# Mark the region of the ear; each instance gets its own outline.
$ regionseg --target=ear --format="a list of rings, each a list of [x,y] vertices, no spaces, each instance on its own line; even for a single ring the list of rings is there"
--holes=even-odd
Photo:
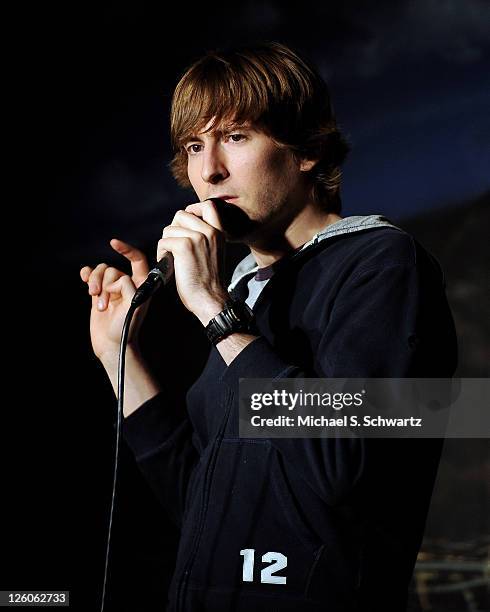
[[[313,159],[315,160],[307,159],[302,159],[300,163],[300,171],[307,172],[308,172],[315,166],[318,161],[319,160]]]

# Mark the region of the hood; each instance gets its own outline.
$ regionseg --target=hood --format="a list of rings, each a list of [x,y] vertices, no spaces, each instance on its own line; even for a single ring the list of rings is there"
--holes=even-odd
[[[298,253],[301,252],[326,239],[335,236],[363,231],[367,229],[382,227],[388,227],[402,231],[394,225],[385,217],[381,215],[369,215],[365,216],[349,216],[327,226],[316,234],[306,243],[299,249]],[[243,277],[255,271],[259,268],[251,252],[243,259],[239,263],[234,270],[231,281],[228,287],[228,291],[231,291]]]

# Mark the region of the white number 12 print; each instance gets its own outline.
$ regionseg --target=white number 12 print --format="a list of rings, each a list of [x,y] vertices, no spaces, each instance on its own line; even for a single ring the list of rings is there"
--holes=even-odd
[[[271,564],[261,570],[261,583],[276,584],[286,584],[286,577],[282,576],[272,575],[287,567],[287,556],[283,555],[282,553],[270,551],[262,555],[261,562],[269,563]],[[240,554],[243,558],[243,567],[242,578],[244,582],[253,582],[253,576],[255,553],[255,549],[241,549]]]

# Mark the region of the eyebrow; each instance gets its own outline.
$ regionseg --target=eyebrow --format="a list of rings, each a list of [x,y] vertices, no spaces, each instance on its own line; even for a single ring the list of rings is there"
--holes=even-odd
[[[249,130],[253,128],[250,122],[244,121],[245,122],[229,123],[225,125],[220,128],[215,128],[207,131],[206,134],[216,135],[220,137],[224,134],[237,129]],[[202,142],[203,140],[200,135],[195,134],[191,134],[182,142],[187,143],[197,141]]]

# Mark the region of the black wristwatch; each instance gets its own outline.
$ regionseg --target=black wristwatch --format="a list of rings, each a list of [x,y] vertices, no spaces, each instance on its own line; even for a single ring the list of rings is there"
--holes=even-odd
[[[207,335],[210,341],[215,345],[230,334],[237,332],[244,332],[249,331],[250,324],[253,317],[253,312],[245,302],[228,299],[223,310],[210,320],[205,329]]]

